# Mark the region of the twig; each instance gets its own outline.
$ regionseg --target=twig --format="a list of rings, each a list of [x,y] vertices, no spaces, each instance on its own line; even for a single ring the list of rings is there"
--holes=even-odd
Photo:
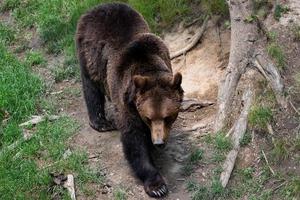
[[[51,92],[50,95],[54,95],[59,94],[63,92],[62,90],[59,91]]]
[[[177,51],[170,56],[171,59],[173,59],[183,54],[185,54],[195,46],[201,38],[206,28],[208,19],[209,19],[209,16],[206,16],[204,20],[202,25],[197,33],[196,33],[192,39],[191,43],[189,44],[185,47],[184,48]]]
[[[35,125],[46,120],[47,119],[49,119],[51,121],[55,120],[61,117],[59,116],[54,115],[46,116],[38,116],[34,115],[33,115],[31,120],[30,118],[30,120],[19,125],[19,127],[21,127],[31,125]]]
[[[290,99],[289,102],[294,111],[300,116],[300,112],[298,111]]]
[[[229,137],[233,132],[235,128],[235,125],[232,126],[232,127],[227,133],[225,137]]]
[[[285,180],[284,182],[280,184],[273,189],[273,193],[274,192],[283,186],[287,184],[287,182]]]
[[[269,164],[269,162],[263,150],[262,149],[262,153],[268,167],[272,174],[275,175],[275,172],[274,171]]]
[[[76,200],[75,187],[74,180],[74,176],[72,174],[68,174],[67,176],[67,180],[64,182],[63,187],[65,187],[68,191],[72,200]]]
[[[197,22],[202,19],[202,16],[199,17],[195,19],[191,22],[183,26],[186,28],[190,27],[191,26]]]

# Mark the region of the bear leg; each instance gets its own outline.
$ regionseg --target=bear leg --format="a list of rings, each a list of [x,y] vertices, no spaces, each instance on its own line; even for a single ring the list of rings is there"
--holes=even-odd
[[[105,109],[104,111],[105,105],[105,96],[103,93],[90,78],[85,75],[82,75],[82,80],[84,96],[87,107],[90,123],[89,123],[91,127],[97,131],[102,132],[113,130],[115,130],[115,128],[112,123],[108,121],[105,117]]]
[[[126,157],[132,169],[138,178],[143,182],[145,191],[150,197],[159,198],[167,195],[168,189],[164,180],[154,165],[150,155],[149,149],[149,145],[147,142],[147,138],[145,137],[145,133],[135,130],[130,131],[122,132],[122,137],[123,149]]]

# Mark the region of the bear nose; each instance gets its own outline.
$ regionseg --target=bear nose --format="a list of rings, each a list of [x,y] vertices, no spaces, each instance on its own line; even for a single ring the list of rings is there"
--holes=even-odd
[[[160,148],[164,148],[165,146],[165,144],[163,140],[162,139],[158,139],[153,142],[153,143],[156,147]]]

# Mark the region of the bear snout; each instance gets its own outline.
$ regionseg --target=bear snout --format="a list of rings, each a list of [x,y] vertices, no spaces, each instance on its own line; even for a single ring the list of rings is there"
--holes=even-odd
[[[165,142],[161,139],[155,139],[157,140],[153,141],[154,146],[160,149],[162,149],[166,146]]]

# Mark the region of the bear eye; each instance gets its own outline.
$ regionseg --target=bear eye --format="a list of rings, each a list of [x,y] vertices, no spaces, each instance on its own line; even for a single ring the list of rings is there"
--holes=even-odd
[[[164,120],[166,123],[172,123],[174,121],[174,117],[172,116],[167,116],[169,117],[165,117]]]
[[[146,123],[151,124],[151,120],[147,117],[145,117],[145,119]]]

